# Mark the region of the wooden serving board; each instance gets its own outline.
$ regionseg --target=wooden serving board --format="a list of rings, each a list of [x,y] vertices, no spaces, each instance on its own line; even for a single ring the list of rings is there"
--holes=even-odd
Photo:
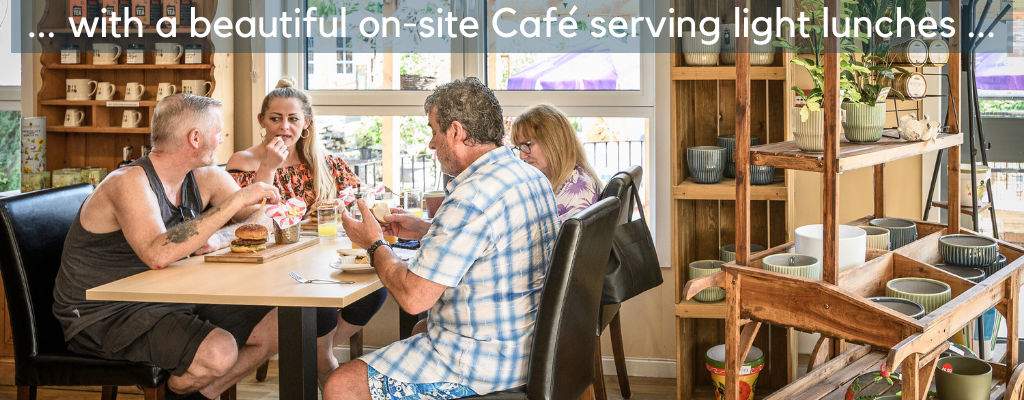
[[[253,253],[237,253],[231,252],[230,248],[223,249],[205,256],[205,262],[246,263],[265,263],[295,252],[312,246],[319,243],[319,237],[300,236],[299,242],[291,244],[278,244],[274,242],[272,236],[268,241],[266,249]]]

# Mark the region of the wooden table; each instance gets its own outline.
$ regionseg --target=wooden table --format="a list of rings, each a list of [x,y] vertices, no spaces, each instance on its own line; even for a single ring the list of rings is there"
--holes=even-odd
[[[337,259],[336,248],[351,248],[349,240],[343,237],[332,243],[321,243],[264,264],[220,263],[205,262],[203,257],[192,257],[175,263],[165,269],[148,271],[88,290],[86,296],[88,300],[95,300],[277,306],[279,315],[280,398],[285,399],[298,399],[313,400],[317,398],[316,372],[316,307],[343,307],[381,288],[382,284],[375,273],[361,274],[343,273],[330,267],[329,263]],[[352,281],[356,284],[301,284],[287,275],[291,270],[308,279],[318,278]],[[408,257],[414,252],[396,249],[400,255]]]

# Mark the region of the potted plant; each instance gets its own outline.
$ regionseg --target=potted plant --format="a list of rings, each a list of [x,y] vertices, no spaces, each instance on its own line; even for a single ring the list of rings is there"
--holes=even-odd
[[[852,55],[841,73],[846,80],[852,82],[854,92],[841,105],[846,115],[843,121],[843,127],[847,140],[856,143],[874,143],[881,139],[886,120],[886,108],[885,101],[890,90],[888,84],[894,77],[894,69],[906,73],[904,69],[893,66],[887,59],[892,44],[879,36],[877,31],[868,36],[874,26],[882,32],[891,32],[892,23],[874,24],[884,17],[892,18],[894,8],[889,8],[887,0],[864,0],[857,3],[857,7],[852,9],[852,19],[862,21],[859,27],[860,36],[853,39],[857,42],[844,47],[844,52],[848,52]],[[924,10],[924,0],[897,0],[894,5],[910,12],[909,15],[914,16],[913,10]],[[903,94],[896,90],[895,95],[902,100],[906,98]]]
[[[788,40],[781,38],[772,43],[776,46],[798,54],[791,62],[804,68],[809,74],[814,86],[808,92],[796,86],[791,87],[798,94],[806,99],[806,105],[793,108],[793,126],[798,148],[806,152],[822,152],[824,148],[824,114],[822,107],[825,86],[824,71],[824,55],[825,51],[823,18],[824,0],[800,0],[800,8],[810,17],[810,23],[804,25],[809,37],[806,42],[792,43]],[[840,74],[840,95],[843,100],[859,100],[859,96],[848,74]],[[842,37],[840,44],[842,51],[840,55],[840,69],[849,69],[851,56],[848,51],[854,47],[852,39]],[[845,18],[851,15],[856,1],[845,0],[841,2],[843,8],[841,17]]]

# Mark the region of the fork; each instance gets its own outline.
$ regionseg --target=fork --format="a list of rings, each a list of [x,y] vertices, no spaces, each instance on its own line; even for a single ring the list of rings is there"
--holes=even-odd
[[[289,272],[288,275],[300,283],[324,283],[347,284],[354,284],[354,281],[342,281],[326,279],[307,279],[300,276],[294,272]]]

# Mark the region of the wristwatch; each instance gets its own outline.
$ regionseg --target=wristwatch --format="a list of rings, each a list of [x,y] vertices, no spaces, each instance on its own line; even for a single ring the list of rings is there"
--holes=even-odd
[[[390,244],[384,240],[378,240],[373,243],[368,247],[367,251],[367,255],[369,259],[371,267],[374,265],[374,254],[377,249],[381,246],[385,246],[390,247]]]

